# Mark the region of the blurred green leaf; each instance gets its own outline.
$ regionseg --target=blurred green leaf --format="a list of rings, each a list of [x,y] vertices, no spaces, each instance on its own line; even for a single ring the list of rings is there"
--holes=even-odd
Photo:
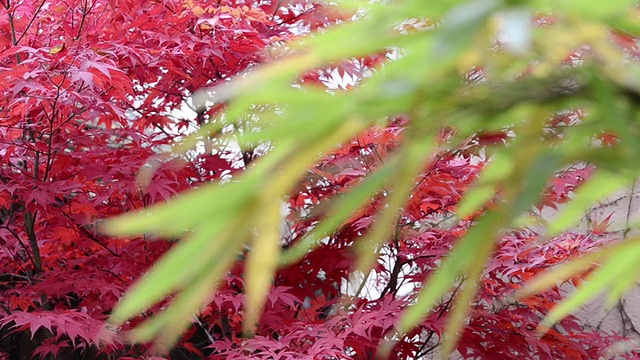
[[[605,250],[585,255],[579,258],[562,264],[540,274],[530,281],[516,293],[516,297],[521,298],[527,297],[547,290],[556,286],[561,282],[574,276],[579,275],[594,267],[599,260],[607,254]]]
[[[630,0],[597,1],[583,0],[574,0],[559,2],[551,0],[537,0],[537,2],[548,4],[549,8],[557,7],[562,9],[569,13],[594,19],[605,20],[610,20],[615,17],[624,15],[631,10],[633,6],[637,5],[637,2]]]
[[[484,265],[494,244],[496,233],[504,215],[494,212],[486,215],[463,237],[457,242],[449,255],[438,270],[428,281],[419,294],[417,302],[403,314],[396,328],[399,334],[403,334],[407,332],[428,314],[434,307],[450,290],[456,283],[464,281],[470,270],[474,271],[479,264]],[[472,282],[476,279],[467,279]]]
[[[498,8],[500,4],[498,0],[474,0],[459,4],[448,11],[443,18],[443,26],[439,31],[433,50],[432,55],[444,59],[449,59],[457,55],[466,50],[471,43],[478,38],[486,23],[486,19]]]
[[[602,292],[612,287],[617,288],[615,292],[608,297],[608,303],[610,304],[618,299],[623,290],[628,289],[634,282],[625,281],[622,289],[619,285],[615,285],[620,279],[629,278],[633,278],[637,279],[638,269],[638,259],[640,259],[640,239],[636,239],[625,244],[628,246],[622,246],[615,248],[606,255],[608,255],[605,261],[602,265],[586,278],[582,285],[568,298],[552,309],[540,325],[543,330],[550,327],[557,322],[568,315],[573,311]]]
[[[380,245],[388,240],[395,229],[398,217],[403,206],[406,202],[413,189],[415,183],[414,179],[419,175],[420,171],[423,167],[422,159],[426,158],[431,152],[435,143],[432,139],[424,139],[424,141],[419,141],[408,143],[412,147],[403,152],[403,156],[400,160],[393,178],[390,181],[389,187],[391,192],[387,197],[386,205],[379,213],[372,228],[356,245],[356,250],[359,256],[355,269],[367,273],[370,271],[379,255],[378,250]]]
[[[256,230],[257,234],[251,243],[252,249],[248,256],[246,264],[246,271],[247,277],[245,281],[246,301],[246,305],[245,332],[252,333],[261,313],[261,309],[271,287],[273,275],[276,271],[279,259],[280,249],[280,202],[266,201],[266,203],[261,207],[264,211],[263,215],[256,219]]]
[[[629,180],[625,177],[605,171],[598,171],[576,191],[575,195],[572,200],[561,210],[555,219],[550,222],[547,229],[549,236],[556,235],[576,224],[585,214],[586,210],[596,202],[603,199],[614,192],[622,189],[625,185],[629,185]]]
[[[247,252],[245,280],[247,296],[245,330],[250,332],[258,321],[276,269],[294,263],[351,218],[352,212],[366,205],[371,197],[383,194],[386,206],[380,210],[369,233],[355,243],[359,258],[355,270],[368,270],[380,255],[380,246],[391,239],[400,214],[431,154],[456,147],[483,132],[512,131],[515,137],[500,151],[488,146],[482,150],[494,158],[482,173],[475,187],[467,191],[457,210],[458,217],[468,218],[495,196],[496,202],[456,244],[397,325],[398,334],[405,334],[456,287],[461,285],[445,336],[445,354],[453,350],[489,255],[500,234],[520,225],[555,171],[572,164],[594,164],[598,169],[547,227],[552,236],[578,223],[589,206],[631,183],[640,172],[635,163],[640,156],[640,86],[638,66],[623,63],[625,53],[610,42],[610,25],[632,32],[640,28],[629,12],[635,3],[623,0],[596,2],[586,0],[552,1],[447,0],[427,4],[419,0],[391,3],[349,1],[348,7],[360,6],[357,21],[347,22],[288,44],[291,54],[274,62],[256,67],[232,81],[194,94],[194,103],[228,102],[227,112],[174,147],[180,154],[212,137],[246,147],[262,144],[271,151],[225,184],[209,184],[185,193],[166,203],[106,221],[101,228],[108,234],[126,236],[146,234],[182,238],[146,275],[129,290],[110,318],[118,325],[167,298],[173,297],[169,307],[137,328],[132,335],[138,341],[162,340],[174,343],[240,253]],[[401,113],[411,118],[402,143],[382,167],[372,172],[349,192],[326,203],[327,216],[291,248],[282,253],[279,232],[281,203],[311,167],[326,153],[369,126],[383,123]],[[569,262],[537,278],[521,292],[522,296],[552,287],[558,279],[570,277],[601,263],[575,295],[552,312],[543,324],[549,326],[604,289],[610,288],[614,299],[628,289],[639,272],[633,265],[640,252],[635,240]],[[358,88],[342,93],[305,86],[298,79],[303,73],[340,60],[385,51],[391,60],[370,73]],[[585,115],[550,141],[543,140],[550,117],[579,107]],[[531,14],[550,14],[560,20],[557,26],[535,27],[528,20]],[[615,131],[622,141],[617,146],[599,146],[594,139],[604,131]],[[566,55],[588,44],[593,56],[568,65]],[[478,83],[462,80],[473,66],[486,70],[486,81]],[[496,34],[512,37],[513,51],[496,51]],[[404,32],[400,25],[410,19],[426,20],[431,26]],[[443,128],[455,130],[451,139],[442,141],[438,134]],[[233,123],[234,133],[221,131]]]
[[[334,199],[328,212],[328,216],[315,227],[310,232],[297,242],[289,249],[282,254],[281,261],[281,265],[288,265],[297,261],[316,246],[322,238],[329,235],[336,230],[346,221],[352,216],[353,212],[371,200],[372,196],[376,193],[395,171],[399,157],[393,157],[392,159],[366,178],[351,191],[339,199]]]
[[[518,197],[512,209],[512,216],[518,216],[530,209],[533,204],[541,198],[542,192],[552,176],[558,169],[562,162],[561,157],[557,154],[547,152],[543,152],[537,156],[533,162],[527,170],[522,188]]]
[[[475,212],[479,210],[490,200],[496,195],[495,185],[491,184],[483,184],[476,186],[467,192],[457,209],[456,214],[459,218],[465,218],[471,215]]]

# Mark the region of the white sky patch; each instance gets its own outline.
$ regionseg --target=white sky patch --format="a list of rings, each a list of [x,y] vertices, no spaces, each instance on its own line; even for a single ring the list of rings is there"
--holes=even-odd
[[[529,11],[522,9],[513,9],[515,10],[503,11],[495,16],[499,26],[498,37],[499,42],[504,46],[505,50],[517,55],[522,55],[528,52],[532,45],[532,32],[533,20]]]
[[[355,75],[350,75],[347,71],[342,71],[342,76],[340,68],[335,68],[325,75],[327,77],[323,77],[323,83],[328,89],[333,90],[337,90],[339,89],[346,90],[356,85],[358,81],[358,77]]]

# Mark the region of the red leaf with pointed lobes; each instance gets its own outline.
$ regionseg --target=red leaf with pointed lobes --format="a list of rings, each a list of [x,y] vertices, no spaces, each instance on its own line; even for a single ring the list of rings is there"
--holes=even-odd
[[[599,221],[593,220],[591,223],[591,232],[596,235],[603,235],[609,227],[611,218],[613,215],[613,213],[610,213],[607,217],[598,222]]]

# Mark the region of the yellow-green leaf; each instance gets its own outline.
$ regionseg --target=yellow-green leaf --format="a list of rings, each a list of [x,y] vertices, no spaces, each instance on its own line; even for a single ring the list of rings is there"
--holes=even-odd
[[[581,185],[576,192],[573,198],[559,213],[556,218],[549,223],[548,228],[548,232],[550,236],[556,235],[576,224],[584,215],[589,206],[592,206],[595,202],[603,199],[614,192],[629,184],[629,180],[621,175],[615,174],[605,171],[600,170],[595,173],[586,183]]]

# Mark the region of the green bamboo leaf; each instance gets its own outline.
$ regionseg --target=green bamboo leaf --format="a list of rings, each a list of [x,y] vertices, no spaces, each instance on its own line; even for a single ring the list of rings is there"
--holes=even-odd
[[[637,266],[640,256],[640,239],[635,239],[635,241],[629,241],[628,246],[620,247],[609,253],[609,255],[601,266],[586,278],[582,285],[568,298],[561,302],[558,306],[554,307],[541,324],[541,329],[547,329],[571,313],[606,289],[610,287],[622,278],[638,273]]]
[[[597,252],[588,254],[579,258],[571,260],[549,270],[543,272],[528,282],[520,289],[516,293],[516,298],[524,298],[547,290],[557,286],[559,282],[563,281],[577,275],[581,274],[590,269],[603,257],[607,254],[607,251],[599,251]]]
[[[280,234],[279,230],[280,222],[280,203],[278,198],[274,200],[268,196],[274,193],[267,191],[264,198],[263,211],[260,216],[256,218],[256,235],[251,243],[252,248],[247,258],[245,270],[246,278],[245,282],[246,302],[246,311],[244,327],[246,333],[253,333],[255,327],[262,312],[262,308],[271,287],[273,277],[277,268],[281,248],[280,245]]]
[[[135,328],[130,335],[132,340],[138,342],[145,343],[155,339],[159,340],[158,345],[162,344],[171,347],[174,345],[191,323],[191,320],[195,313],[199,312],[200,308],[215,291],[222,275],[234,261],[234,257],[226,253],[220,252],[212,261],[213,266],[200,272],[191,281],[188,287],[183,290],[171,303],[169,308],[141,324],[141,325]],[[237,241],[236,247],[243,243]]]
[[[333,200],[329,209],[327,218],[323,219],[313,230],[297,242],[281,256],[281,265],[285,266],[294,263],[300,259],[309,251],[315,247],[321,239],[337,230],[340,226],[352,216],[354,212],[360,208],[370,200],[374,194],[378,191],[394,172],[399,158],[396,156],[391,159],[379,169],[372,174],[368,176],[350,192],[342,197]]]
[[[478,224],[471,228],[468,233],[457,242],[448,257],[443,261],[442,265],[428,281],[418,295],[416,304],[405,311],[396,327],[400,334],[404,334],[423,319],[438,303],[465,273],[479,264],[487,261],[485,254],[489,253],[495,238],[496,230],[502,220],[502,214],[493,212],[486,215],[479,220]]]
[[[475,254],[475,258],[467,259],[470,263],[467,272],[467,279],[462,286],[462,291],[457,298],[455,306],[448,318],[443,339],[443,350],[442,348],[443,359],[451,354],[455,349],[460,333],[464,326],[465,319],[469,313],[472,302],[477,292],[478,284],[481,279],[487,261],[495,245],[494,236],[495,238],[500,227],[497,220],[486,235],[484,239],[478,239],[478,248],[479,252]]]
[[[326,93],[324,93],[319,96],[306,97],[304,94],[299,94],[293,95],[296,100],[296,104],[287,106],[288,116],[295,117],[297,121],[283,121],[281,115],[277,114],[271,114],[262,118],[269,119],[271,123],[257,131],[252,131],[239,134],[232,134],[229,137],[240,144],[268,142],[277,144],[281,141],[286,141],[294,138],[296,142],[302,142],[320,139],[322,135],[334,129],[344,118],[348,113],[352,112],[352,104],[341,96],[332,96]],[[323,112],[323,121],[317,121],[316,115],[309,113],[308,107],[317,102],[325,103],[327,107]]]
[[[460,218],[465,218],[477,211],[496,195],[496,185],[512,176],[516,163],[512,155],[505,151],[497,152],[491,161],[481,173],[477,182],[478,184],[465,193],[456,210],[456,215]]]
[[[423,162],[428,156],[433,149],[435,144],[435,139],[426,139],[421,142],[413,142],[411,147],[401,150],[402,156],[397,167],[394,178],[390,180],[390,193],[388,197],[386,205],[378,215],[372,228],[369,233],[359,240],[356,246],[356,251],[359,256],[355,267],[356,271],[360,271],[364,273],[368,273],[379,255],[377,248],[380,244],[389,240],[389,235],[396,231],[397,220],[403,206],[406,202],[415,185],[414,181],[424,166]]]
[[[235,213],[251,194],[248,190],[252,185],[245,181],[236,183],[226,184],[222,186],[215,184],[206,185],[201,188],[192,190],[175,198],[171,202],[158,204],[138,213],[130,213],[106,220],[100,225],[100,230],[107,234],[117,236],[129,236],[153,233],[160,236],[171,237],[180,235],[200,224],[212,214],[221,214],[219,221],[223,223]]]
[[[500,151],[494,155],[494,157],[481,173],[478,182],[482,184],[490,184],[505,180],[511,176],[516,166],[516,162],[511,154],[506,151]]]
[[[188,135],[181,141],[173,145],[171,153],[174,154],[184,154],[193,149],[201,142],[214,134],[219,134],[225,126],[227,126],[233,122],[225,121],[222,116],[219,116],[215,119],[213,119],[209,122],[201,125],[200,129],[194,133]]]
[[[452,347],[456,342],[456,336],[461,325],[460,321],[464,318],[468,310],[469,303],[475,293],[477,281],[494,246],[497,231],[507,218],[500,212],[492,212],[483,216],[455,245],[436,273],[429,278],[417,297],[416,303],[403,313],[395,327],[395,333],[390,340],[382,345],[380,351],[383,356],[388,356],[393,346],[394,340],[403,336],[433,310],[440,300],[456,285],[461,286],[465,275],[469,276],[467,280],[471,282],[470,288],[463,290],[462,301],[457,304],[461,306],[455,314],[456,318],[447,326],[447,346]],[[443,353],[443,357],[449,354]]]
[[[464,326],[465,319],[469,313],[471,302],[477,291],[477,280],[473,280],[470,282],[462,285],[462,292],[456,297],[454,306],[449,316],[442,339],[442,351],[441,358],[444,360],[449,359],[457,344],[459,339],[460,333]],[[484,267],[484,262],[481,266]]]
[[[569,159],[613,168],[634,162],[640,155],[634,130],[624,131],[637,121],[632,99],[619,100],[617,82],[627,81],[616,68],[597,65],[561,73],[572,77],[558,77],[545,68],[585,42],[596,50],[598,62],[609,62],[622,52],[611,50],[607,24],[580,20],[574,13],[611,21],[634,3],[620,0],[594,5],[588,0],[561,2],[537,0],[532,4],[558,10],[558,18],[570,18],[569,25],[559,29],[554,41],[537,41],[535,50],[543,52],[541,59],[522,56],[504,70],[502,65],[514,59],[487,49],[494,40],[490,19],[516,3],[496,0],[442,1],[426,6],[422,0],[409,0],[396,4],[359,2],[366,9],[358,14],[359,20],[342,24],[291,45],[292,55],[265,66],[260,66],[224,86],[213,89],[199,100],[217,102],[231,100],[226,114],[175,148],[183,152],[212,133],[243,146],[266,144],[273,148],[270,154],[252,164],[251,168],[227,185],[208,185],[141,213],[108,221],[104,227],[109,234],[134,235],[145,233],[185,237],[131,291],[112,315],[117,324],[173,293],[178,293],[170,306],[133,333],[135,338],[145,341],[160,337],[173,344],[233,261],[238,250],[248,242],[246,328],[250,330],[257,321],[278,263],[290,264],[349,219],[352,211],[363,204],[383,186],[392,190],[387,196],[387,207],[382,209],[370,233],[358,242],[358,270],[370,267],[378,254],[376,250],[387,240],[428,154],[436,131],[447,125],[458,130],[457,137],[471,136],[479,131],[509,128],[518,123],[526,130],[533,120],[522,113],[540,113],[544,123],[547,109],[586,108],[591,115],[578,126],[566,127],[569,134],[550,146],[540,141],[539,132],[516,132],[518,139],[504,152],[499,152],[457,209],[460,216],[469,215],[492,198],[497,188],[504,189],[508,198],[498,211],[486,215],[460,240],[399,323],[399,333],[403,335],[423,318],[452,287],[467,278],[447,326],[443,353],[452,351],[498,231],[534,204],[551,173]],[[290,250],[280,256],[279,232],[279,204],[314,162],[338,144],[368,126],[402,112],[412,118],[397,157],[372,174],[348,194],[333,201],[327,218]],[[297,79],[303,72],[350,57],[368,54],[393,48],[398,58],[380,68],[356,90],[344,94],[305,89]],[[592,274],[592,282],[568,304],[551,314],[557,318],[619,276],[628,276],[610,286],[615,299],[629,286],[638,272],[633,265],[638,248],[613,248],[572,262],[550,273],[563,276],[576,274],[605,258],[604,266]],[[588,206],[629,182],[625,177],[601,170],[576,193],[575,197],[548,228],[551,233],[562,231],[578,221]],[[483,65],[486,59],[492,72],[486,84],[460,87],[460,73],[472,66]],[[613,123],[627,147],[593,148],[592,136]],[[434,27],[403,35],[399,26],[407,19],[428,19]],[[526,288],[528,292],[550,286],[558,279],[546,276]],[[559,91],[553,90],[575,76],[578,88]],[[524,64],[532,64],[532,75],[521,76],[525,80],[511,81],[517,72],[519,78]],[[220,134],[226,124],[237,124],[236,133],[226,138]],[[529,23],[519,20],[526,33]]]
[[[617,266],[628,269],[626,273],[621,272],[621,276],[617,278],[617,280],[609,284],[610,286],[610,290],[607,295],[605,306],[612,307],[624,294],[635,286],[640,276],[640,266],[637,265],[640,261],[640,246],[634,247],[624,252],[616,252],[611,255],[610,261],[618,263]]]
[[[496,195],[495,185],[491,184],[486,184],[484,185],[477,185],[465,193],[465,194],[456,211],[456,216],[459,218],[465,218],[471,215],[477,211]]]
[[[548,152],[543,152],[537,156],[533,162],[527,170],[528,173],[524,181],[524,183],[519,195],[511,211],[511,216],[516,217],[529,210],[532,205],[540,199],[543,190],[548,183],[552,175],[555,173],[562,163],[561,155]]]
[[[443,21],[443,26],[440,30],[435,43],[432,55],[442,59],[450,59],[468,49],[475,39],[481,34],[487,19],[500,5],[499,0],[475,0],[462,3],[449,10],[445,15]]]
[[[574,0],[562,2],[559,2],[551,0],[536,0],[535,3],[552,8],[562,9],[565,13],[580,16],[601,20],[612,20],[619,16],[625,16],[638,2],[631,0],[594,1],[586,0]]]
[[[625,177],[605,171],[599,170],[584,184],[579,187],[573,198],[559,213],[556,218],[549,223],[548,228],[548,233],[550,237],[558,234],[576,224],[584,215],[589,206],[591,206],[596,202],[603,199],[614,192],[629,184],[629,180]]]
[[[110,323],[120,325],[133,316],[147,309],[174,291],[184,288],[209,265],[214,258],[219,258],[221,254],[232,254],[236,246],[231,236],[213,236],[230,225],[212,221],[198,229],[192,234],[175,245],[170,252],[159,260],[150,271],[133,285],[125,295],[110,317]]]

